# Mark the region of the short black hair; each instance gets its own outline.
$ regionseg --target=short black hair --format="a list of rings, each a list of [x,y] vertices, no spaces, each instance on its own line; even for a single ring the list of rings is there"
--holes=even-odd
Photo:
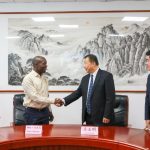
[[[146,53],[146,56],[150,56],[150,51],[149,49]]]
[[[38,64],[41,60],[46,60],[45,57],[41,56],[35,56],[32,60],[32,65],[34,66]]]
[[[89,58],[90,62],[95,62],[95,63],[98,67],[99,63],[98,60],[96,56],[97,55],[91,54],[89,54],[85,56],[84,59]]]

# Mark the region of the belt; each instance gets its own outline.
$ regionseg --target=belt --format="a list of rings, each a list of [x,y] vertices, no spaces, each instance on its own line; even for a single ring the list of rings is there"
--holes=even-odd
[[[33,111],[45,111],[45,110],[49,108],[47,107],[41,109],[29,107],[26,107],[26,109]]]

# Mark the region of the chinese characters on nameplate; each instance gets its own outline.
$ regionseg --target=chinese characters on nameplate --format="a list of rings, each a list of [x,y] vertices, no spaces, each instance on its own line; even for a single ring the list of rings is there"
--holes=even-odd
[[[42,125],[26,125],[25,130],[25,135],[42,135]]]
[[[98,135],[98,127],[94,126],[81,126],[81,135]]]

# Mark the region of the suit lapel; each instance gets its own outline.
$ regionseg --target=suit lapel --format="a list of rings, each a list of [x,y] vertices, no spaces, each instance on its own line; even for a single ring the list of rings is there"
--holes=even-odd
[[[89,73],[86,78],[85,86],[86,88],[86,96],[88,91],[88,86],[90,75]]]
[[[150,88],[150,74],[148,75],[147,88],[147,93],[149,96]]]
[[[99,69],[96,76],[94,83],[93,89],[92,92],[92,96],[94,92],[97,85],[98,84],[99,84],[101,80],[100,79],[102,76],[101,70]]]
[[[99,69],[96,76],[94,83],[92,93],[92,97],[93,95],[93,94],[98,83],[99,84],[101,82],[100,78],[102,77],[102,73],[101,69]],[[86,78],[85,86],[86,88],[86,94],[87,96],[88,88],[88,87],[90,75],[89,73]]]

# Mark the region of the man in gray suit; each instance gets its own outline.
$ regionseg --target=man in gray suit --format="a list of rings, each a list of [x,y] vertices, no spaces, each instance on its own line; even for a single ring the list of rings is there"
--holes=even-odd
[[[66,106],[80,98],[82,95],[82,125],[85,121],[87,125],[93,125],[97,126],[108,125],[113,125],[114,119],[114,109],[115,95],[115,91],[114,82],[112,74],[106,71],[100,69],[99,66],[98,60],[96,56],[92,54],[88,54],[90,55],[87,55],[83,58],[84,68],[88,74],[83,77],[79,86],[76,91],[75,91],[66,97],[64,99],[64,105]]]

